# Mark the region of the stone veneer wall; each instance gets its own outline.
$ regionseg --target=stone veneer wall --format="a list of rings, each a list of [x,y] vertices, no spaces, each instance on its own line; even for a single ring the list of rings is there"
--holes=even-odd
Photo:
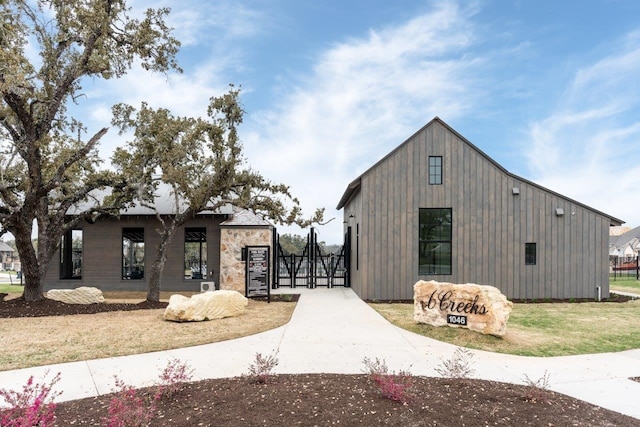
[[[272,246],[272,230],[269,228],[257,228],[253,227],[233,228],[221,228],[220,267],[220,289],[229,290],[235,290],[245,295],[245,263],[242,259],[241,249],[247,246]],[[271,248],[271,259],[273,259],[273,248]]]

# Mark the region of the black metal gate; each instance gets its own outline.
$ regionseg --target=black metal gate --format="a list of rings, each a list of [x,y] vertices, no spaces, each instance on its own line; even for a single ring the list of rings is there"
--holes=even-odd
[[[329,288],[336,287],[350,287],[349,274],[350,256],[349,243],[350,239],[349,232],[345,235],[344,245],[335,253],[323,253],[322,249],[317,240],[317,234],[314,228],[311,228],[307,237],[307,243],[302,254],[288,254],[281,247],[278,234],[274,232],[274,274],[272,288],[285,287],[295,288],[300,287],[310,288],[325,287]]]

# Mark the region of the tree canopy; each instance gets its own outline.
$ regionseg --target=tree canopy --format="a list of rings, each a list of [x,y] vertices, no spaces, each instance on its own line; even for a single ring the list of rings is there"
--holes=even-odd
[[[89,130],[75,118],[68,115],[67,105],[81,102],[83,78],[121,78],[137,61],[146,70],[160,72],[179,70],[175,58],[179,43],[165,24],[168,8],[148,9],[142,19],[135,19],[124,0],[4,0],[0,4],[0,134],[0,232],[10,231],[15,237],[17,248],[22,262],[25,281],[24,298],[30,301],[43,298],[43,280],[62,235],[83,220],[93,221],[99,215],[117,212],[128,199],[123,179],[114,173],[101,169],[96,147],[108,129]],[[112,188],[112,193],[108,197],[87,203],[96,189]],[[38,248],[32,244],[33,222],[37,224]],[[37,58],[27,54],[35,49],[38,53]]]
[[[156,253],[149,280],[148,300],[159,301],[160,280],[166,257],[167,246],[178,228],[203,211],[215,211],[227,204],[250,210],[280,224],[296,224],[305,226],[322,220],[322,210],[317,211],[313,217],[308,219],[303,218],[298,201],[291,194],[287,185],[272,183],[246,166],[238,133],[238,127],[242,122],[244,113],[239,100],[239,90],[231,86],[230,90],[222,96],[211,98],[206,118],[177,117],[165,108],[154,109],[144,102],[138,110],[125,104],[115,105],[113,124],[119,127],[121,132],[133,130],[133,138],[125,146],[115,150],[112,162],[127,179],[131,192],[136,194],[139,202],[155,211],[160,227],[161,242],[156,249]],[[168,185],[169,193],[163,196],[172,198],[172,212],[159,212],[154,203]]]

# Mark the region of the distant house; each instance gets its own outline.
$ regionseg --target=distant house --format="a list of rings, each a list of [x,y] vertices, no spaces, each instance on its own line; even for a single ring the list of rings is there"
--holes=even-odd
[[[0,266],[2,270],[12,270],[16,268],[17,264],[19,270],[19,263],[16,256],[16,251],[4,241],[0,241]]]
[[[336,208],[344,210],[345,233],[351,238],[351,286],[361,298],[369,300],[407,300],[413,298],[413,284],[419,279],[464,283],[468,282],[497,286],[509,299],[592,298],[609,296],[609,226],[621,226],[623,221],[554,192],[509,172],[440,119],[436,117],[408,139],[348,185]]]
[[[136,206],[121,213],[119,218],[102,218],[91,224],[85,223],[67,233],[62,239],[60,248],[54,258],[59,260],[59,264],[52,263],[45,280],[45,290],[89,286],[95,286],[102,290],[147,291],[149,272],[155,256],[155,249],[160,242],[159,229],[161,225],[155,212],[147,207]],[[244,291],[244,262],[242,258],[242,248],[251,245],[271,245],[273,238],[273,226],[268,222],[247,211],[226,205],[215,211],[204,211],[178,229],[169,245],[165,267],[161,279],[161,291],[201,291],[203,283],[215,282],[215,288]],[[168,198],[158,198],[155,208],[162,217],[175,212]]]
[[[615,264],[619,264],[632,261],[636,259],[640,253],[640,227],[626,230],[624,233],[610,236],[610,241],[609,250],[610,260]]]

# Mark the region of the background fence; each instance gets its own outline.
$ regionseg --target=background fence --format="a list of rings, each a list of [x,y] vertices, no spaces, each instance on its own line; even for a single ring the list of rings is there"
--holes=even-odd
[[[610,278],[613,282],[618,278],[622,278],[626,279],[631,278],[640,279],[640,274],[639,261],[638,256],[634,258],[615,258],[610,261]]]

